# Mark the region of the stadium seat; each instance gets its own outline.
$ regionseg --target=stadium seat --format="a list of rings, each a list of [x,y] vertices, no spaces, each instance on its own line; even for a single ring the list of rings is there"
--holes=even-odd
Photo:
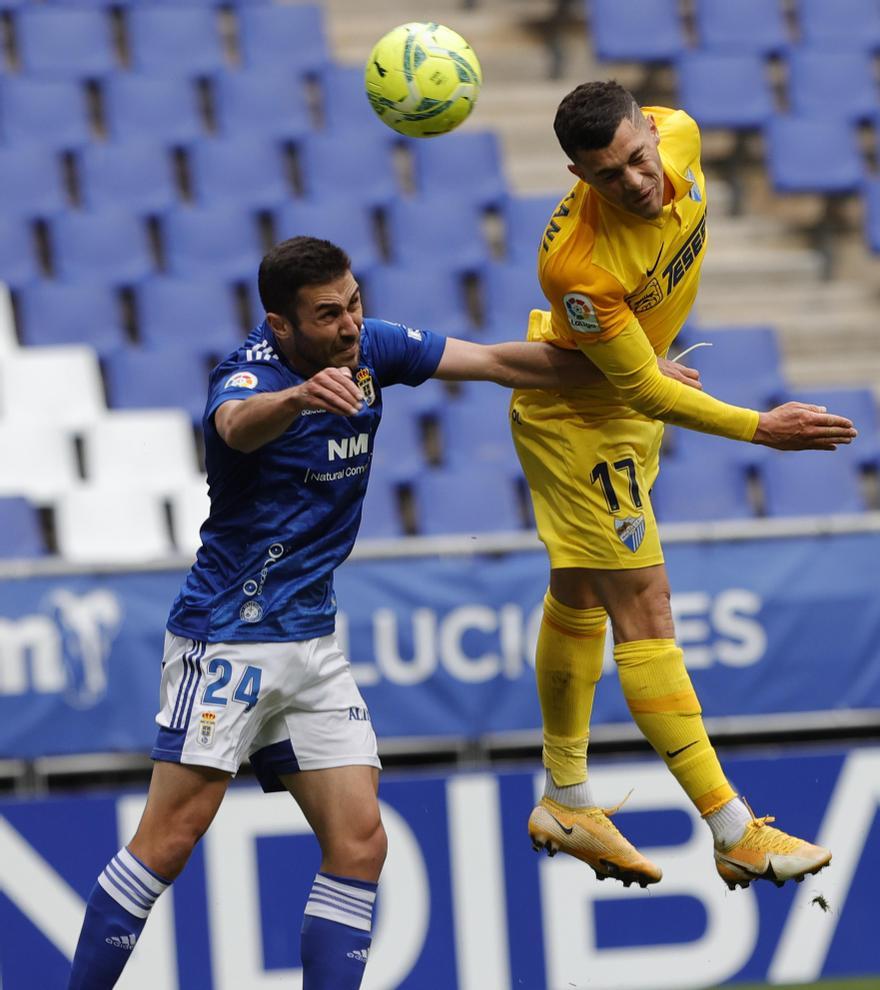
[[[473,389],[462,398],[447,403],[441,410],[441,424],[443,440],[443,464],[464,473],[469,465],[486,466],[508,477],[514,477],[520,468],[511,436],[509,410],[510,390],[495,387]]]
[[[553,214],[559,206],[563,193],[557,195],[508,196],[502,206],[502,213],[505,229],[505,242],[508,260],[527,262],[534,266],[538,249]]]
[[[206,278],[177,278],[166,276],[158,276],[145,280],[135,287],[135,301],[139,341],[145,348],[163,350],[174,349],[181,353],[223,356],[240,345],[243,335],[231,286],[219,279]]]
[[[618,0],[591,0],[587,11],[596,58],[604,61],[669,62],[678,57],[685,48],[683,32],[675,0],[641,0],[637,3],[622,3]]]
[[[11,424],[0,418],[0,461],[4,465],[0,476],[0,495],[23,495],[36,504],[43,504],[76,487],[80,482],[75,444],[71,433],[66,429],[46,424],[33,424],[19,421]]]
[[[864,167],[859,150],[855,129],[845,121],[825,118],[808,118],[778,115],[770,121],[765,131],[768,167],[773,184],[778,193],[796,193],[844,194],[857,191],[864,175]]]
[[[203,205],[219,204],[240,206],[256,210],[268,210],[283,203],[294,194],[288,181],[282,147],[271,140],[252,137],[245,140],[234,137],[203,139],[193,144],[188,150],[190,168],[196,200]]]
[[[807,117],[838,117],[852,123],[869,122],[880,106],[880,94],[874,74],[871,55],[866,51],[829,49],[824,46],[815,48],[800,46],[794,49],[788,57],[788,88],[790,107],[794,114]]]
[[[173,490],[170,495],[171,520],[175,546],[180,553],[194,557],[201,545],[199,531],[209,514],[210,504],[206,479],[198,478],[187,485]]]
[[[502,531],[515,531],[523,529],[522,515],[513,478],[493,468],[487,469],[469,465],[462,470],[438,469],[423,472],[413,481],[413,487],[419,535],[469,534]]]
[[[400,196],[401,192],[397,184],[391,146],[381,134],[360,134],[355,148],[351,143],[336,136],[322,133],[308,136],[298,147],[299,160],[307,197],[317,202],[337,197],[342,190],[347,198],[371,207],[386,206]]]
[[[880,253],[880,179],[872,178],[865,183],[863,194],[865,205],[865,231],[868,244],[871,250],[876,253]]]
[[[880,408],[870,388],[829,388],[821,389],[795,390],[788,394],[787,399],[826,407],[829,412],[846,417],[853,422],[859,434],[855,442],[849,445],[840,445],[835,453],[835,465],[838,457],[863,465],[880,466]]]
[[[41,272],[38,262],[34,234],[31,225],[26,219],[0,211],[0,281],[11,287],[17,287],[39,277]]]
[[[27,499],[18,497],[1,497],[0,502],[0,557],[8,559],[42,557],[47,553],[37,510]]]
[[[178,7],[133,6],[127,10],[127,34],[132,69],[139,72],[190,77],[209,76],[225,68],[226,64],[215,10],[182,4]]]
[[[819,47],[847,47],[872,51],[880,50],[880,10],[874,0],[834,0],[833,4],[825,0],[798,0],[796,7],[802,40],[807,44]]]
[[[387,229],[392,261],[401,266],[418,266],[426,264],[460,272],[475,272],[489,262],[489,252],[483,231],[481,213],[469,202],[455,199],[443,194],[429,194],[410,199],[398,199],[391,203],[386,212]]]
[[[50,221],[50,233],[54,270],[61,279],[98,279],[115,284],[131,284],[154,272],[156,267],[151,252],[145,223],[133,213],[110,208],[89,213],[70,212],[57,216]]]
[[[404,269],[385,266],[374,270],[365,281],[366,316],[406,324],[411,327],[430,330],[449,336],[466,337],[470,331],[470,322],[465,304],[463,287],[458,277],[451,272],[426,268]]]
[[[486,267],[482,274],[482,307],[484,328],[483,335],[474,339],[498,341],[524,339],[530,311],[534,309],[548,309],[549,304],[544,296],[537,278],[534,261],[494,263]]]
[[[128,347],[108,355],[103,361],[109,408],[117,410],[134,409],[184,409],[194,424],[199,424],[202,419],[207,391],[208,373],[204,357],[194,352],[174,347],[161,350],[144,350]]]
[[[365,94],[363,69],[359,66],[342,66],[330,63],[322,69],[318,78],[321,96],[322,121],[325,129],[350,141],[353,133],[361,133],[362,129],[379,135],[390,143],[398,137],[378,119],[371,109]]]
[[[319,72],[329,60],[320,7],[316,4],[302,3],[294,5],[257,5],[241,7],[238,12],[239,28],[239,48],[243,63],[250,66],[271,64],[294,65],[301,75]]]
[[[849,461],[836,457],[833,452],[778,453],[767,457],[760,470],[764,496],[765,513],[769,516],[827,515],[833,513],[860,513],[865,508],[855,467]]]
[[[93,348],[82,345],[52,347],[23,348],[4,357],[0,364],[0,398],[3,420],[11,424],[24,421],[30,424],[48,423],[78,431],[105,414],[104,393],[97,356]]]
[[[103,354],[125,345],[126,337],[122,324],[119,302],[113,289],[103,282],[77,281],[71,283],[41,280],[21,288],[17,298],[20,337],[24,345],[61,345],[77,343],[90,345]]]
[[[168,269],[174,275],[187,277],[204,276],[234,280],[248,280],[254,277],[263,254],[255,217],[250,212],[234,206],[178,208],[168,213],[161,221]]]
[[[727,128],[740,130],[761,128],[771,117],[774,110],[772,94],[765,63],[759,55],[696,51],[684,54],[676,63],[681,106],[704,128]]]
[[[153,140],[179,146],[197,139],[205,134],[205,126],[200,113],[196,89],[189,79],[160,76],[146,76],[128,73],[115,75],[104,83],[103,90],[105,119],[110,136],[115,140]]]
[[[10,147],[0,147],[0,211],[3,215],[33,218],[46,218],[66,208],[67,196],[63,183],[61,166],[57,156],[53,151],[39,146],[17,145]]]
[[[299,200],[289,200],[274,213],[275,239],[279,241],[295,236],[306,235],[323,238],[342,246],[351,258],[353,271],[359,275],[370,271],[381,262],[374,227],[372,212],[369,208],[358,203],[351,203],[338,198],[318,202]]]
[[[75,157],[80,193],[84,206],[90,210],[119,207],[143,215],[160,213],[179,201],[172,160],[166,146],[156,140],[132,140],[91,145],[80,150]]]
[[[383,417],[375,439],[371,464],[371,484],[374,476],[383,478],[386,483],[396,485],[409,482],[424,469],[428,463],[425,450],[423,425],[426,417],[426,409],[408,405],[409,394],[421,391],[423,386],[415,390],[403,385],[383,389]]]
[[[680,460],[664,457],[658,478],[651,492],[651,500],[659,522],[700,522],[714,520],[752,518],[754,514],[749,500],[746,473],[740,465],[722,460],[699,461],[694,459]]]
[[[91,134],[84,89],[77,81],[70,81],[7,77],[0,81],[0,114],[3,135],[7,144],[31,143],[55,150],[67,150],[79,147],[89,142]]]
[[[357,539],[385,539],[398,538],[404,535],[403,522],[399,506],[398,486],[391,480],[383,476],[382,472],[371,468],[371,476],[363,506],[361,522]]]
[[[136,487],[140,491],[164,494],[193,480],[198,470],[191,418],[181,409],[115,410],[107,413],[83,433],[83,454],[86,479],[92,485],[123,488]],[[189,385],[198,390],[203,383],[196,382]]]
[[[734,4],[727,0],[697,0],[695,12],[699,47],[703,50],[758,55],[765,57],[782,53],[790,43],[790,37],[786,26],[781,3],[777,0],[739,0]]]
[[[14,20],[18,56],[24,73],[50,78],[94,79],[112,72],[117,68],[110,21],[104,11],[93,9],[60,8],[32,6],[17,13]]]
[[[769,449],[759,445],[735,441],[722,437],[682,428],[666,426],[664,438],[664,449],[671,449],[675,462],[688,462],[704,466],[719,463],[733,466],[742,471],[756,470],[768,455]],[[664,471],[668,460],[664,457],[661,462],[661,467]]]
[[[88,486],[63,496],[55,503],[55,523],[58,548],[62,558],[71,562],[86,564],[137,564],[167,558],[175,552],[169,535],[164,505],[161,499],[137,486],[122,489],[115,487],[107,489]]]
[[[417,190],[424,195],[453,197],[483,207],[498,207],[508,192],[502,168],[501,155],[497,134],[487,131],[473,131],[446,135],[440,140],[415,140],[409,143],[412,150],[414,177]]]
[[[214,105],[217,124],[221,133],[230,137],[250,135],[282,141],[297,141],[312,129],[310,116],[301,81],[285,63],[281,68],[265,67],[220,73],[213,80]]]
[[[429,379],[417,387],[402,385],[384,388],[382,392],[383,414],[381,429],[383,437],[392,436],[396,439],[393,444],[383,444],[400,449],[408,460],[408,454],[411,450],[419,461],[425,457],[419,422],[430,419],[438,420],[442,409],[450,400],[450,395],[445,385],[438,379]],[[407,422],[407,428],[399,427],[398,421]],[[456,388],[461,389],[463,383],[457,383]],[[407,478],[405,472],[400,478]],[[396,425],[391,426],[392,419]]]

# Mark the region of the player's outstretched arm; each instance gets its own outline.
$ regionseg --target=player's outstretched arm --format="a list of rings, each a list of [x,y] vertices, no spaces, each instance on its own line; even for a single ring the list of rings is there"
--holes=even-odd
[[[760,414],[757,429],[752,442],[781,450],[834,450],[837,445],[850,443],[858,434],[850,420],[827,412],[826,408],[797,402],[790,402]]]
[[[353,381],[349,368],[330,367],[322,370],[300,385],[275,392],[260,393],[241,400],[230,400],[219,406],[214,415],[215,425],[220,436],[230,448],[249,454],[282,435],[298,415],[305,409],[320,409],[343,416],[355,415],[362,407],[362,394]]]
[[[509,388],[558,388],[589,385],[601,381],[604,375],[578,351],[560,348],[544,342],[514,341],[488,345],[479,344],[451,337],[446,340],[444,351],[433,377],[449,380],[486,380]]]

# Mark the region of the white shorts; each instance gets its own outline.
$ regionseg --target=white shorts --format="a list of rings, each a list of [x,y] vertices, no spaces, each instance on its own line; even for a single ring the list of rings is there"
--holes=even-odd
[[[166,631],[160,696],[161,710],[155,719],[160,727],[151,756],[156,760],[214,767],[235,774],[245,758],[249,759],[264,791],[284,790],[278,775],[348,765],[381,766],[370,715],[334,635],[291,643],[211,643],[183,638]]]

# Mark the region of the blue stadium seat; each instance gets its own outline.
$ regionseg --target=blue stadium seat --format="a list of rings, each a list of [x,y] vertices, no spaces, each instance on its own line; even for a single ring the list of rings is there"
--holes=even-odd
[[[850,461],[838,457],[833,452],[788,452],[768,456],[760,469],[764,494],[765,512],[770,516],[826,515],[832,513],[860,513],[865,508],[859,485],[857,471]]]
[[[342,193],[346,197],[370,206],[385,206],[401,195],[396,179],[391,147],[382,135],[361,133],[355,147],[347,140],[327,134],[314,134],[307,137],[298,147],[302,175],[308,198],[319,201],[338,196]]]
[[[467,201],[482,207],[499,206],[508,192],[502,169],[501,156],[497,134],[488,131],[478,132],[474,131],[445,135],[442,140],[415,140],[410,143],[412,149],[414,176],[417,189],[423,194],[434,196],[448,196]]]
[[[204,136],[205,129],[200,112],[196,90],[191,81],[174,77],[137,75],[133,74],[116,74],[105,82],[103,90],[106,121],[111,137],[116,140],[156,140],[181,145]]]
[[[838,447],[834,458],[841,457],[860,464],[880,466],[880,408],[870,388],[830,388],[821,389],[795,390],[788,395],[787,399],[826,407],[829,412],[846,417],[853,422],[859,433],[854,443]]]
[[[295,142],[311,131],[311,120],[301,81],[287,65],[280,68],[267,67],[220,73],[213,80],[214,102],[219,131],[231,137],[239,135],[258,135],[264,138]]]
[[[111,73],[117,66],[109,18],[104,11],[95,9],[66,9],[47,7],[30,7],[17,13],[14,20],[18,54],[23,72],[50,78],[92,79]]]
[[[493,469],[506,477],[513,477],[519,472],[519,464],[511,436],[509,414],[510,390],[489,386],[469,391],[464,397],[445,404],[441,411],[441,425],[443,441],[443,465],[465,472],[468,465],[482,466]]]
[[[40,523],[37,509],[26,499],[17,497],[2,497],[0,501],[0,558],[32,558],[44,556],[47,551]]]
[[[695,12],[700,49],[744,54],[748,53],[763,56],[777,55],[784,51],[791,42],[779,0],[737,0],[736,4],[728,0],[698,0]]]
[[[679,460],[664,457],[658,478],[651,493],[651,500],[659,522],[698,522],[723,519],[741,519],[752,518],[754,514],[749,501],[746,473],[740,465],[724,460],[697,461],[693,459]]]
[[[387,228],[392,259],[397,265],[417,267],[423,263],[461,272],[474,272],[488,263],[489,253],[483,230],[479,211],[470,202],[453,199],[443,194],[432,194],[409,199],[398,199],[391,203],[386,212]]]
[[[31,281],[40,276],[41,272],[38,262],[34,234],[30,223],[24,218],[12,215],[0,209],[0,281],[10,287],[15,288]]]
[[[70,81],[7,77],[0,82],[0,116],[4,138],[8,144],[32,143],[56,150],[72,149],[87,143],[92,138],[84,90],[78,82]]]
[[[191,77],[208,76],[225,68],[226,64],[215,11],[211,9],[181,5],[175,8],[140,6],[131,7],[127,13],[127,30],[132,69],[143,72]]]
[[[0,0],[0,10],[12,10],[23,7],[28,5],[33,0]]]
[[[133,140],[89,145],[78,152],[75,158],[82,202],[88,209],[96,210],[108,207],[120,207],[139,214],[153,214],[162,212],[179,201],[172,160],[167,148],[154,140]]]
[[[255,217],[250,212],[235,206],[223,206],[180,208],[167,213],[162,222],[163,238],[168,269],[173,274],[181,276],[208,276],[233,280],[248,280],[254,278],[263,254]]]
[[[530,310],[535,309],[548,309],[549,304],[544,296],[537,278],[534,260],[519,262],[496,263],[486,267],[482,275],[482,302],[484,329],[483,335],[474,339],[498,341],[524,339]]]
[[[65,213],[49,221],[54,270],[59,277],[65,279],[92,279],[114,284],[132,284],[154,272],[156,267],[151,252],[145,223],[134,214],[122,210],[108,209],[87,213]]]
[[[278,241],[301,235],[315,236],[341,245],[351,258],[353,271],[359,275],[370,271],[381,262],[374,232],[372,213],[370,209],[360,204],[334,198],[320,202],[313,202],[302,200],[289,200],[275,212],[275,234]]]
[[[245,140],[236,137],[201,139],[188,149],[191,174],[197,201],[204,205],[219,203],[240,206],[258,210],[267,210],[281,204],[294,194],[288,181],[282,149],[277,143],[252,137]]]
[[[417,387],[397,386],[383,390],[383,411],[382,430],[384,435],[390,419],[405,421],[417,424],[430,420],[439,421],[442,409],[450,400],[449,391],[440,379],[429,379]],[[412,443],[401,444],[401,450],[413,451],[419,460],[425,456],[420,433]],[[456,384],[459,390],[463,387],[461,382]],[[402,477],[408,477],[405,473]]]
[[[767,447],[754,444],[735,441],[709,434],[682,428],[666,426],[664,438],[664,448],[673,452],[670,456],[678,463],[688,462],[700,465],[723,463],[731,465],[741,470],[753,470],[759,468],[770,451]],[[664,470],[668,459],[664,458],[661,463]]]
[[[457,470],[442,468],[423,472],[413,481],[413,491],[416,505],[419,535],[465,534],[523,530],[523,522],[514,479],[493,468],[484,468],[468,465],[463,469]]]
[[[429,413],[418,403],[410,403],[410,398],[427,387],[423,385],[415,389],[405,386],[393,386],[382,391],[383,414],[381,424],[374,443],[371,472],[378,471],[387,480],[395,484],[410,483],[414,477],[426,468],[427,456],[425,445],[425,424]]]
[[[422,267],[412,270],[388,267],[378,268],[369,275],[365,283],[366,316],[402,323],[414,328],[431,330],[449,336],[467,336],[470,325],[464,298],[464,289],[458,277],[450,272]]]
[[[243,336],[231,287],[220,279],[157,276],[141,282],[135,289],[135,300],[139,341],[145,348],[161,350],[175,348],[200,354],[226,355],[242,342]]]
[[[826,0],[798,0],[797,9],[802,41],[818,47],[842,45],[863,50],[880,50],[880,9],[874,0],[835,0],[831,3]]]
[[[863,190],[865,203],[865,231],[868,244],[871,250],[876,253],[880,253],[880,179],[874,178],[866,182]]]
[[[788,87],[791,110],[795,114],[803,116],[839,117],[853,123],[867,121],[880,109],[880,94],[874,74],[871,55],[866,51],[852,50],[830,50],[824,46],[813,48],[801,46],[794,49],[788,57]]]
[[[91,281],[62,282],[43,280],[23,288],[17,295],[18,326],[22,343],[28,345],[60,345],[78,343],[89,344],[102,354],[125,345],[126,337],[122,324],[120,307],[115,291],[106,284]]]
[[[703,128],[759,129],[768,121],[774,110],[772,94],[765,63],[759,55],[697,51],[685,54],[677,62],[677,67],[680,101],[683,109],[693,116]]]
[[[138,0],[46,0],[48,5],[61,8],[65,7],[84,8],[100,8],[106,10],[110,8],[127,6],[134,2],[138,2]],[[0,0],[0,8],[1,6],[9,0]],[[24,3],[29,3],[33,0],[23,0]]]
[[[537,252],[543,236],[553,214],[557,209],[563,194],[555,195],[512,196],[506,198],[502,206],[502,215],[505,226],[505,240],[507,255],[510,260],[528,262],[534,265]]]
[[[588,14],[595,54],[601,61],[668,62],[678,57],[685,48],[683,32],[675,0],[641,0],[637,3],[622,3],[618,0],[593,0],[588,6]]]
[[[370,479],[363,505],[361,522],[358,534],[358,539],[382,539],[397,538],[404,535],[402,515],[400,511],[397,485],[373,465],[371,469]]]
[[[864,169],[854,128],[845,121],[825,118],[808,118],[778,115],[770,121],[765,131],[768,165],[774,188],[781,193],[804,193],[842,194],[857,191],[864,176]]]
[[[302,75],[319,72],[329,60],[320,7],[316,4],[297,4],[293,5],[258,5],[242,7],[239,11],[239,47],[244,64],[255,66],[274,64],[294,65]]]
[[[109,408],[116,409],[181,408],[187,411],[194,423],[200,423],[204,412],[208,375],[208,369],[203,356],[175,345],[162,350],[120,349],[106,356],[103,362]]]
[[[382,123],[370,108],[364,89],[364,73],[361,67],[330,64],[321,70],[318,80],[321,94],[322,117],[325,129],[351,140],[352,132],[361,133],[362,129],[379,134],[388,142],[397,140],[395,133]]]

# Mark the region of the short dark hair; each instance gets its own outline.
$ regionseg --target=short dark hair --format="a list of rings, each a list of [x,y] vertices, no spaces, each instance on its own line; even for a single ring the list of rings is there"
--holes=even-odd
[[[567,155],[574,161],[577,151],[605,148],[610,144],[621,121],[626,117],[632,117],[634,110],[639,111],[638,104],[630,92],[615,81],[595,81],[581,84],[565,96],[558,107],[554,122],[554,129],[560,144]]]
[[[345,251],[330,241],[307,236],[297,236],[281,242],[273,247],[263,258],[259,267],[258,280],[259,295],[265,311],[281,314],[295,324],[297,292],[304,286],[324,284],[345,275],[351,268],[351,260]]]

